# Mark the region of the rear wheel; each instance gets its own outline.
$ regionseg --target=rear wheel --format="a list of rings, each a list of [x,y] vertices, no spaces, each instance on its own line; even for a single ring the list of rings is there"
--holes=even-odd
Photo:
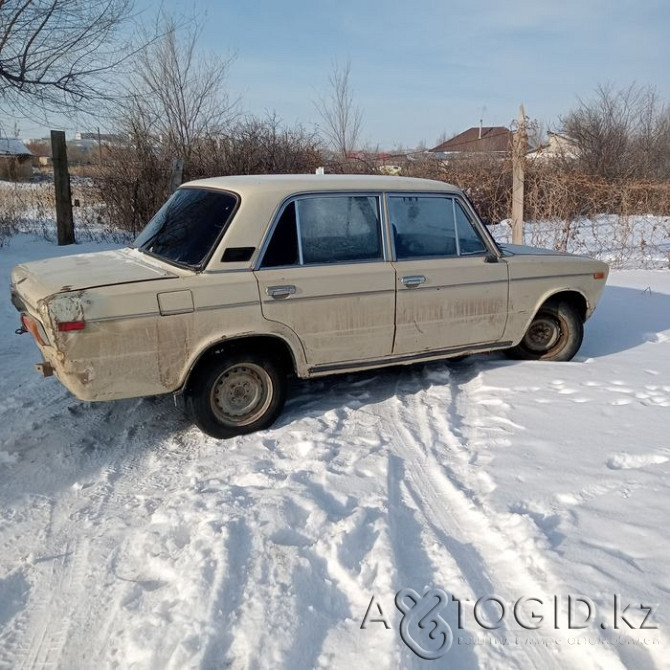
[[[504,352],[511,358],[530,360],[570,361],[580,348],[583,337],[583,324],[578,311],[568,302],[549,302],[542,306],[533,319],[521,342],[516,346]]]
[[[285,377],[280,368],[271,359],[261,355],[240,353],[220,354],[212,358],[198,370],[185,395],[187,410],[194,422],[204,432],[216,438],[226,438],[263,429],[270,426],[281,412],[285,400],[286,386]]]

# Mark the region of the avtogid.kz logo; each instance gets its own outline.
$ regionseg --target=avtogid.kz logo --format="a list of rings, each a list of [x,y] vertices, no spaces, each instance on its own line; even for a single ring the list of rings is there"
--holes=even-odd
[[[492,633],[504,627],[511,637],[496,638],[489,641],[499,644],[528,644],[533,642],[517,636],[513,631],[528,633],[544,628],[567,633],[548,641],[554,644],[627,644],[636,643],[628,636],[612,637],[616,631],[655,630],[659,627],[653,621],[654,607],[626,603],[617,593],[613,596],[611,607],[602,606],[599,611],[592,599],[582,596],[521,597],[511,604],[496,596],[484,596],[475,600],[450,597],[441,589],[429,588],[421,595],[409,587],[396,592],[394,603],[401,614],[399,629],[401,639],[417,656],[427,660],[435,660],[445,655],[454,644],[454,626],[458,631],[457,644],[477,644],[476,638],[459,635],[464,630]],[[387,631],[391,626],[381,601],[373,594],[360,627],[364,630],[374,624],[382,624]],[[599,631],[599,635],[585,641],[570,632],[576,630],[581,632],[591,627]],[[636,642],[642,645],[660,644],[656,638],[644,637]],[[451,626],[446,619],[446,614],[450,614]],[[608,632],[609,637],[600,637]]]
[[[441,616],[440,611],[447,606],[449,600],[445,592],[439,589],[430,589],[422,596],[412,589],[406,588],[397,593],[395,599],[396,606],[403,615],[400,625],[400,636],[408,647],[418,656],[427,660],[434,660],[444,655],[452,645],[453,637],[451,628]]]

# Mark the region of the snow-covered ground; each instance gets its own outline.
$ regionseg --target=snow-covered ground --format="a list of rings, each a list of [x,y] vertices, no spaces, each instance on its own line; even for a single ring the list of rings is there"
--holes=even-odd
[[[461,630],[453,599],[441,613],[453,631],[453,646],[432,666],[452,668],[670,668],[670,535],[667,524],[670,503],[670,271],[613,271],[577,359],[570,363],[511,362],[498,355],[294,384],[284,415],[271,430],[223,442],[203,436],[173,408],[171,397],[88,405],[73,398],[53,379],[40,379],[31,366],[40,357],[29,336],[13,336],[19,321],[6,293],[0,299],[2,390],[0,397],[0,669],[9,668],[273,668],[401,668],[427,666],[402,642],[394,596],[399,589],[439,588],[461,601]],[[21,235],[0,251],[0,275],[6,288],[12,264],[73,251]],[[593,600],[594,614],[587,628],[567,629],[567,596]],[[486,630],[501,611],[493,596],[506,605],[501,628]],[[615,594],[632,628],[612,613]],[[586,605],[578,602],[573,624],[585,619]],[[652,608],[645,630],[640,606]],[[558,629],[554,624],[554,602],[558,603]],[[105,248],[88,244],[76,251]]]
[[[526,243],[534,246],[560,250],[594,257],[609,263],[613,269],[670,269],[670,217],[647,215],[618,216],[601,214],[590,218],[583,218],[568,222],[553,220],[525,223],[525,237]],[[512,242],[511,221],[507,220],[490,228],[498,242]]]

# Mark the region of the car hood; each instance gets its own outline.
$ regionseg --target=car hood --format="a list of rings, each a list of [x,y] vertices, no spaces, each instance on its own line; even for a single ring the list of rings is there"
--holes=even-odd
[[[127,248],[118,250],[80,254],[31,262],[16,266],[12,272],[12,289],[31,305],[35,306],[38,300],[57,293],[82,290],[105,286],[177,277],[178,275],[156,264],[150,263],[142,253],[134,249]]]

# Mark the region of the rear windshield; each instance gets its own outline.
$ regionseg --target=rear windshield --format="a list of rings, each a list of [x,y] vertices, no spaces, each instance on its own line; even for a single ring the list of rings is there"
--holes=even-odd
[[[200,267],[208,256],[214,244],[230,221],[232,213],[237,203],[237,198],[231,193],[192,188],[184,188],[176,191],[150,221],[133,243],[136,248],[171,262],[192,267]]]

